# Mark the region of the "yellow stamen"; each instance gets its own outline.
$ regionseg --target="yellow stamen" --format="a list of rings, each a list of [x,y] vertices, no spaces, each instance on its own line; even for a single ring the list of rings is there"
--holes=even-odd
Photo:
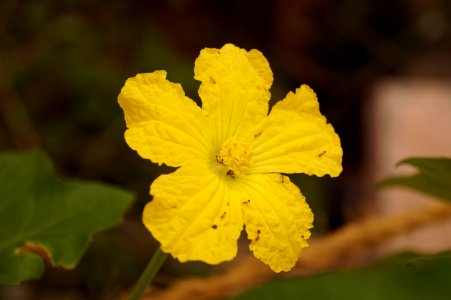
[[[251,148],[249,143],[244,139],[240,137],[232,137],[223,142],[220,149],[219,154],[217,157],[217,162],[222,165],[230,171],[230,174],[234,174],[236,173],[240,174],[246,173],[250,170],[252,157]]]

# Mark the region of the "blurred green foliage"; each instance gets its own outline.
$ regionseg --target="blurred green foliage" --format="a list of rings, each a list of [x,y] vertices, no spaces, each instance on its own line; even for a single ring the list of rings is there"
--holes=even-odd
[[[246,292],[239,296],[232,298],[237,300],[252,299],[282,299],[286,300],[309,299],[321,300],[326,299],[342,299],[377,300],[381,299],[392,300],[448,299],[451,294],[451,286],[449,282],[449,275],[451,271],[451,255],[442,255],[426,259],[428,263],[416,264],[409,263],[406,265],[392,266],[374,266],[358,270],[334,272],[306,277],[274,281],[262,287]]]
[[[418,173],[407,176],[403,176],[391,177],[384,180],[379,184],[381,187],[398,186],[406,187],[421,192],[428,194],[443,200],[451,201],[451,158],[411,158],[403,160],[397,164],[400,165],[410,165],[418,169]]]
[[[23,281],[38,278],[42,275],[44,267],[44,260],[53,266],[69,269],[74,268],[88,247],[93,234],[119,224],[126,210],[131,204],[134,196],[126,191],[106,185],[77,181],[61,180],[52,174],[50,161],[40,152],[20,153],[9,152],[0,155],[0,219],[2,223],[0,230],[0,283],[17,284]]]

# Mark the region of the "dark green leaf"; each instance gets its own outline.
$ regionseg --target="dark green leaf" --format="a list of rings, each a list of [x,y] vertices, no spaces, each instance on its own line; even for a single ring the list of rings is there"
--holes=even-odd
[[[62,180],[53,175],[51,165],[48,159],[40,152],[28,153],[5,153],[0,155],[0,283],[15,284],[25,280],[39,278],[44,270],[44,260],[51,265],[66,268],[73,268],[77,263],[88,246],[94,233],[120,223],[124,212],[133,201],[133,195],[120,189],[104,185],[73,180]]]
[[[247,292],[234,298],[235,300],[256,299],[262,300],[276,299],[293,300],[304,299],[327,300],[331,299],[338,300],[358,299],[363,300],[405,300],[442,299],[450,299],[451,289],[449,276],[451,272],[451,259],[449,256],[438,259],[431,259],[426,263],[417,264],[395,267],[391,266],[375,267],[355,271],[337,272],[307,277],[282,280],[277,280],[261,287]]]
[[[395,185],[407,187],[445,200],[451,201],[451,159],[447,158],[411,158],[401,161],[398,165],[408,164],[417,168],[419,172],[410,176],[406,176],[392,177],[384,180],[378,185],[383,186],[391,186]]]

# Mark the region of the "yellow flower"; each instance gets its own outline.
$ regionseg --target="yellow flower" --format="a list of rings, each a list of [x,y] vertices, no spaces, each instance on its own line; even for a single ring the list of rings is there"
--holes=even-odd
[[[306,247],[313,221],[313,215],[299,189],[283,173],[303,173],[320,176],[326,175],[338,176],[341,171],[342,151],[339,138],[332,127],[321,114],[315,93],[305,84],[273,106],[268,116],[269,89],[273,80],[272,72],[265,57],[257,50],[246,51],[231,44],[227,44],[220,49],[203,48],[195,63],[195,79],[201,81],[199,92],[202,103],[202,109],[184,94],[181,85],[167,81],[165,71],[141,74],[127,80],[119,96],[119,103],[124,111],[127,128],[125,138],[128,145],[142,157],[157,163],[179,168],[173,173],[161,176],[152,183],[150,190],[153,200],[146,205],[143,215],[143,223],[161,244],[162,249],[181,261],[198,260],[213,264],[230,260],[237,255],[237,241],[244,226],[254,255],[277,272],[290,270],[299,258],[302,248]]]

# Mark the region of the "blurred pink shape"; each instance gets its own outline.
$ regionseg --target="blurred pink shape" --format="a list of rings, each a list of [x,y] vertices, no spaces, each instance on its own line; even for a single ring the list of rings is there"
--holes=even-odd
[[[368,122],[367,135],[367,160],[365,165],[369,186],[390,175],[399,174],[411,174],[414,170],[407,166],[395,167],[396,163],[407,157],[431,157],[442,156],[451,157],[451,80],[443,80],[402,78],[386,79],[374,87],[370,104],[366,113]],[[414,250],[425,253],[429,253],[451,249],[451,220],[444,223],[434,225],[424,229],[418,230],[396,239],[386,247],[386,251],[393,252],[403,250]],[[384,215],[396,214],[411,209],[420,209],[436,200],[429,196],[407,189],[395,187],[390,187],[376,192],[374,202],[375,214]]]

